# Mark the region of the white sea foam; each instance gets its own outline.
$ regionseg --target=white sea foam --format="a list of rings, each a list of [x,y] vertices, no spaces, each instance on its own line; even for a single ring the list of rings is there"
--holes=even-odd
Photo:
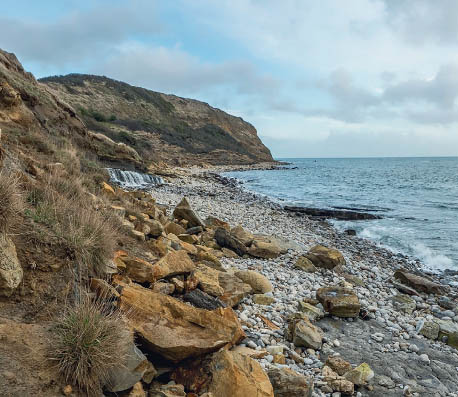
[[[439,254],[433,251],[432,249],[421,243],[413,243],[412,247],[414,254],[417,257],[429,267],[433,269],[445,270],[446,269],[454,268],[453,260],[443,254]]]

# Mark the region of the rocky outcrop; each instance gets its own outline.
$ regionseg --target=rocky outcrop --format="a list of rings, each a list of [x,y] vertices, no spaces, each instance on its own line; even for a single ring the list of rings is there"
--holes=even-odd
[[[380,216],[368,213],[354,211],[348,210],[335,210],[315,208],[302,207],[290,206],[286,206],[283,208],[287,211],[310,216],[312,217],[325,219],[329,218],[341,220],[366,220],[381,219]]]
[[[10,296],[21,283],[23,276],[23,271],[18,259],[15,246],[13,242],[10,238],[0,234],[0,296]]]
[[[177,362],[190,357],[194,357],[217,350],[222,347],[227,345],[231,346],[243,339],[244,335],[236,316],[231,308],[219,309],[211,311],[195,308],[170,296],[161,294],[134,284],[130,284],[123,287],[120,302],[121,309],[130,312],[129,320],[135,331],[140,337],[149,351],[157,353],[170,360]]]
[[[187,221],[187,226],[191,228],[199,226],[204,227],[204,223],[202,221],[199,217],[191,207],[186,197],[185,196],[175,208],[173,212],[174,217],[179,220],[183,220]]]

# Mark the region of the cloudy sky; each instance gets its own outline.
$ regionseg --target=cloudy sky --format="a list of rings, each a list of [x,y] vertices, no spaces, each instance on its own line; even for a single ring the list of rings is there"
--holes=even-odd
[[[2,5],[0,20],[0,48],[13,52],[36,77],[74,72],[104,75],[158,91],[200,99],[251,122],[276,157],[336,157],[458,155],[458,1],[454,0],[212,0],[102,0],[30,1],[17,0]]]

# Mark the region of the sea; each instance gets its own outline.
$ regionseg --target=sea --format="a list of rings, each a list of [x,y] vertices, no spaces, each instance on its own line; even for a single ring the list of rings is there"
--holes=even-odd
[[[382,219],[358,221],[344,221],[330,220],[338,230],[354,229],[360,237],[368,239],[397,253],[401,253],[420,260],[427,269],[434,271],[449,269],[458,270],[458,157],[422,157],[416,158],[304,158],[277,159],[290,163],[276,170],[260,170],[229,172],[223,175],[238,179],[244,189],[263,195],[282,205],[288,205],[332,209],[349,209],[381,215]]]

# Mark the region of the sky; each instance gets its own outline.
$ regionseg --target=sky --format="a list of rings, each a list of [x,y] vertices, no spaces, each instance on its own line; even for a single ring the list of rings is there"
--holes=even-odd
[[[2,5],[0,20],[0,48],[15,53],[24,66],[37,77],[75,73],[100,74],[153,90],[201,100],[242,118],[255,126],[261,138],[277,157],[458,156],[458,0],[217,0],[99,0],[33,1],[16,0]]]

